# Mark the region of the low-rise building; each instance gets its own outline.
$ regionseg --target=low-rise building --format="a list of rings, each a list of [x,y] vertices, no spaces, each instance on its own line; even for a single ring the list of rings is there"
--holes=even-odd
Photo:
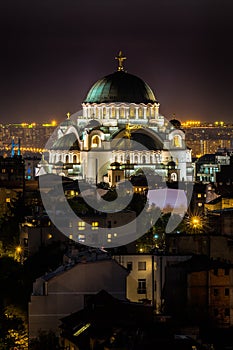
[[[47,331],[51,330],[58,334],[59,332],[60,319],[75,311],[81,310],[84,306],[87,298],[103,289],[113,296],[122,300],[126,300],[126,278],[128,271],[117,263],[116,261],[110,258],[108,254],[97,251],[90,251],[85,254],[78,256],[68,264],[61,266],[56,270],[46,274],[37,279],[33,285],[33,290],[29,304],[29,338],[37,337],[39,330]]]
[[[165,281],[165,272],[166,266],[190,259],[191,255],[184,256],[180,255],[164,255],[142,254],[129,254],[127,255],[115,255],[114,258],[117,262],[123,266],[130,272],[127,278],[127,297],[130,301],[135,302],[144,302],[152,305],[158,313],[162,311],[163,307],[163,295],[162,293]]]

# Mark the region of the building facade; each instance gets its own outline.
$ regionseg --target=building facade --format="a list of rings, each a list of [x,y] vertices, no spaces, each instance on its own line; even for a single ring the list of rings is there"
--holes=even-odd
[[[66,264],[60,267],[56,270],[37,279],[33,285],[33,290],[29,304],[29,338],[37,337],[40,330],[49,332],[51,330],[59,334],[60,319],[75,311],[81,310],[85,304],[85,299],[92,295],[96,294],[103,289],[118,299],[125,300],[126,294],[126,277],[128,273],[126,269],[119,265],[115,260],[107,258],[106,255],[100,256],[93,252],[90,256],[84,255],[75,263]]]
[[[113,258],[130,272],[127,278],[127,298],[132,302],[144,302],[152,305],[157,313],[163,312],[163,291],[165,280],[165,272],[168,265],[176,264],[183,261],[187,260],[192,256],[178,255],[163,255],[141,254],[129,254],[125,255],[115,255]]]
[[[57,132],[58,137],[49,150],[49,172],[56,173],[76,179],[83,179],[90,183],[102,182],[108,172],[111,163],[116,162],[120,163],[120,169],[126,169],[126,165],[131,165],[125,175],[127,177],[142,169],[147,169],[154,174],[159,174],[164,181],[169,178],[173,181],[193,181],[193,169],[191,161],[191,150],[185,146],[185,134],[178,123],[169,122],[159,112],[159,103],[150,87],[140,78],[125,71],[122,62],[123,57],[121,51],[117,58],[119,63],[117,71],[99,80],[92,86],[82,104],[82,110],[74,114],[60,125]],[[170,161],[174,163],[173,168],[169,170]]]

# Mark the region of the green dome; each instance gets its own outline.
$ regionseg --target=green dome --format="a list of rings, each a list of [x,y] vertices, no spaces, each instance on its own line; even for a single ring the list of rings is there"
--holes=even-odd
[[[151,89],[144,81],[137,77],[124,71],[118,71],[99,80],[92,86],[85,99],[83,103],[105,103],[116,102],[141,103],[155,103],[156,99]]]
[[[51,150],[80,150],[79,143],[74,133],[70,133],[63,136],[54,142],[53,147],[52,145]]]

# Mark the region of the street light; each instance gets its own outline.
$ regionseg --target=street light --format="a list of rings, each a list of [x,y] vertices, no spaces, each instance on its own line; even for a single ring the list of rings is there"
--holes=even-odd
[[[201,228],[202,226],[201,218],[198,216],[192,216],[190,222],[192,227],[195,229]]]

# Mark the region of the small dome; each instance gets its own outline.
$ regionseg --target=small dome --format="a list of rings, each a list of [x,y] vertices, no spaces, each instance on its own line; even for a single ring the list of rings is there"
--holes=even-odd
[[[56,140],[51,148],[51,150],[80,150],[79,143],[74,133],[69,133],[71,134],[67,134],[57,140]]]
[[[121,164],[118,162],[114,162],[110,164],[110,168],[111,167],[119,168]]]
[[[180,129],[181,127],[181,122],[180,121],[176,119],[172,119],[171,121],[170,119],[170,123],[177,129]]]
[[[176,163],[174,161],[172,156],[171,159],[167,164],[169,168],[175,168],[176,167]]]
[[[156,99],[153,92],[149,86],[142,80],[136,76],[128,73],[124,71],[118,71],[99,80],[92,86],[87,95],[83,103],[107,103],[116,102],[139,103],[155,103]]]
[[[101,125],[99,121],[94,119],[91,119],[85,127],[87,129],[92,129],[97,128]]]
[[[167,167],[174,168],[176,167],[176,163],[173,161],[169,161],[167,165],[169,166]]]

